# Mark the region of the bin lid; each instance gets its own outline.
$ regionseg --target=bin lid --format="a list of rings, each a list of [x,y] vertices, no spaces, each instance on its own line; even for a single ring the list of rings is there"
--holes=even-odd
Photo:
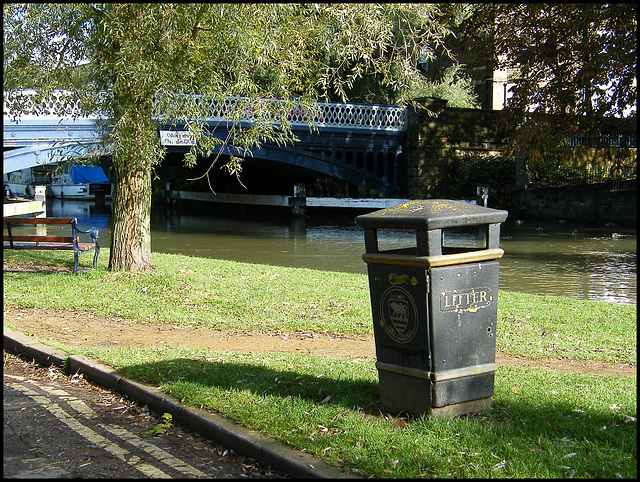
[[[355,217],[356,224],[363,228],[378,228],[427,230],[453,227],[500,223],[504,222],[508,216],[508,212],[504,210],[499,210],[460,201],[441,199],[432,199],[428,200],[419,200],[407,202],[399,205]]]

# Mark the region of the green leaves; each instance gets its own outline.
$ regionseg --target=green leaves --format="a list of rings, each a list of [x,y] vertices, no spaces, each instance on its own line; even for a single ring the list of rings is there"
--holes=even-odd
[[[172,413],[164,413],[159,420],[159,422],[153,427],[145,432],[145,434],[157,436],[165,435],[167,433],[171,430],[173,426],[172,419]]]
[[[106,4],[102,5],[70,4],[43,5],[30,4],[4,6],[5,45],[4,68],[4,86],[15,88],[34,87],[45,94],[56,88],[73,88],[73,95],[82,99],[86,112],[106,109],[100,99],[91,100],[100,88],[113,91],[107,111],[111,113],[116,156],[134,159],[139,165],[141,157],[156,156],[154,161],[142,161],[142,165],[151,165],[163,156],[150,138],[157,134],[140,123],[134,126],[126,119],[150,114],[149,104],[159,101],[166,110],[164,119],[191,122],[189,129],[204,146],[193,150],[186,160],[193,165],[194,155],[203,155],[212,148],[202,125],[205,118],[203,104],[168,102],[176,94],[201,94],[217,102],[232,95],[250,99],[248,108],[259,118],[270,108],[263,100],[278,97],[285,103],[299,95],[307,103],[320,97],[347,99],[350,94],[364,94],[363,88],[375,87],[378,102],[407,101],[409,87],[425,84],[417,70],[417,58],[441,43],[448,32],[448,22],[436,5],[304,4]],[[267,122],[254,129],[238,130],[231,144],[251,148],[266,140],[295,141],[282,117],[278,130]],[[238,158],[232,158],[228,171],[234,176],[240,172]],[[391,96],[371,84],[374,78]],[[15,112],[22,112],[23,106],[15,104]],[[134,146],[141,144],[147,146],[141,151]]]
[[[287,115],[300,103],[312,128],[311,106],[318,98],[347,100],[350,96],[379,103],[407,103],[411,88],[426,83],[418,68],[418,59],[432,52],[449,32],[449,20],[435,4],[236,4],[111,3],[103,4],[14,4],[4,6],[4,34],[3,83],[5,90],[36,89],[32,110],[41,111],[47,106],[45,98],[55,89],[70,90],[69,105],[77,105],[82,114],[101,112],[108,120],[107,142],[112,145],[114,196],[114,247],[109,268],[136,270],[149,268],[150,240],[148,236],[152,169],[163,157],[165,152],[158,139],[158,126],[162,121],[185,127],[197,142],[185,157],[186,165],[195,166],[199,158],[210,158],[219,147],[227,160],[226,172],[240,179],[242,158],[268,140],[287,145],[296,141]],[[211,107],[229,99],[237,100],[223,114],[232,134],[222,141],[211,134],[215,127],[207,124]],[[24,114],[26,105],[12,102],[10,114]],[[219,157],[214,157],[202,176],[208,176]],[[452,80],[442,92],[450,92],[458,81]],[[466,97],[468,90],[457,91]]]
[[[509,93],[506,110],[513,114],[510,120],[515,133],[510,140],[511,148],[524,154],[530,167],[546,162],[556,163],[571,157],[571,149],[559,149],[563,139],[576,133],[598,137],[604,120],[608,117],[622,117],[634,113],[637,96],[636,67],[637,16],[635,4],[541,4],[510,4],[483,4],[465,23],[465,32],[476,58],[469,66],[490,65],[509,73]]]

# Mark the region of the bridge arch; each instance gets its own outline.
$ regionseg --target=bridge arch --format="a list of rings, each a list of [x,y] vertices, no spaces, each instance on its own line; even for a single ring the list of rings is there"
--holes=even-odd
[[[231,155],[292,166],[348,182],[356,187],[363,186],[368,190],[372,190],[387,197],[395,197],[404,195],[406,182],[406,166],[403,148],[404,142],[404,132],[376,132],[354,131],[347,129],[326,129],[316,132],[300,129],[295,132],[299,141],[292,144],[280,145],[273,143],[265,143],[259,148],[253,148],[251,155],[246,156],[240,151],[231,146],[215,149],[215,154]],[[184,152],[187,148],[182,147],[169,147],[169,152]],[[213,134],[222,140],[226,133],[218,128]]]
[[[314,172],[372,190],[390,198],[405,194],[407,175],[403,149],[407,127],[406,109],[396,106],[318,102],[312,112],[306,112],[300,107],[291,111],[289,119],[299,142],[283,146],[266,143],[259,148],[252,149],[252,158],[298,167],[302,171]],[[90,154],[105,155],[107,149],[98,137],[95,127],[101,120],[97,118],[72,118],[55,116],[55,109],[36,115],[28,115],[19,121],[9,118],[6,98],[4,112],[4,173],[20,170],[28,167],[59,162],[65,158]],[[226,137],[227,115],[236,99],[230,99],[219,105],[212,101],[207,122],[216,127],[214,136]],[[157,114],[159,131],[181,131],[179,138],[184,136],[184,126],[178,122],[163,126]],[[240,120],[240,126],[257,121],[249,111],[246,117]],[[186,144],[166,147],[171,152],[184,151]],[[223,154],[243,155],[232,148],[225,147]],[[317,130],[311,132],[306,120],[309,115]]]
[[[396,196],[401,194],[400,179],[402,179],[403,155],[401,148],[380,148],[376,151],[359,149],[351,147],[341,148],[333,148],[329,147],[313,149],[293,146],[274,146],[262,147],[253,151],[251,158],[261,159],[305,169],[350,183],[357,187],[363,185],[368,190],[374,190],[388,197]],[[225,154],[240,154],[228,150]]]
[[[87,155],[90,151],[92,155],[99,155],[110,154],[102,141],[94,140],[80,144],[76,142],[54,143],[48,142],[32,144],[27,146],[14,148],[4,151],[3,156],[3,171],[6,173],[16,171],[23,169],[25,165],[30,166],[41,166],[49,164],[57,164],[70,157],[81,157]]]

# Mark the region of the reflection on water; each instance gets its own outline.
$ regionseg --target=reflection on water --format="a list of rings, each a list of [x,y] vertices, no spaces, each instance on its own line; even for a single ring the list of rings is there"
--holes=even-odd
[[[173,253],[246,262],[359,273],[366,273],[366,265],[361,257],[364,251],[364,238],[362,230],[354,224],[354,213],[296,218],[285,212],[270,216],[190,215],[163,215],[161,207],[152,218],[152,250],[156,252]],[[576,298],[627,304],[635,304],[637,300],[637,258],[636,231],[629,229],[571,225],[545,225],[543,231],[536,230],[536,226],[504,224],[502,228],[501,248],[506,252],[500,262],[500,289],[548,295],[562,295]],[[101,244],[108,247],[110,239],[110,205],[67,201],[58,204],[54,199],[49,216],[77,216],[81,227],[96,226],[101,229]],[[380,230],[379,246],[382,250],[415,245],[415,233]]]
[[[573,234],[569,231],[546,232],[534,235],[522,229],[506,226],[501,241],[501,247],[506,251],[501,263],[500,286],[509,290],[552,295],[557,294],[579,298],[618,303],[635,304],[637,299],[636,291],[637,283],[637,248],[635,232],[615,232],[599,229],[577,228],[578,232]]]
[[[55,198],[53,199],[47,199],[47,216],[52,217],[76,217],[79,228],[96,227],[101,230],[101,236],[108,236],[107,239],[110,239],[111,206],[111,201],[90,201],[64,200]],[[104,246],[110,244],[103,241]]]

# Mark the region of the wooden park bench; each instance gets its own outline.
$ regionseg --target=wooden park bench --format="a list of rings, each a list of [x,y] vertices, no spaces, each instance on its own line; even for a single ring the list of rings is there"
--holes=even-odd
[[[73,275],[78,273],[78,254],[94,251],[93,267],[96,268],[100,248],[97,242],[99,235],[99,230],[93,227],[86,231],[78,230],[76,218],[65,218],[5,217],[4,222],[8,234],[4,234],[3,245],[4,249],[63,250],[74,250],[74,262]],[[41,225],[70,225],[70,235],[48,235],[39,233],[37,227],[32,234],[29,228],[11,229],[23,225],[30,225],[34,226]],[[79,237],[81,235],[91,235],[92,242],[80,242]],[[22,234],[26,230],[30,234]],[[19,230],[20,234],[16,234]]]

